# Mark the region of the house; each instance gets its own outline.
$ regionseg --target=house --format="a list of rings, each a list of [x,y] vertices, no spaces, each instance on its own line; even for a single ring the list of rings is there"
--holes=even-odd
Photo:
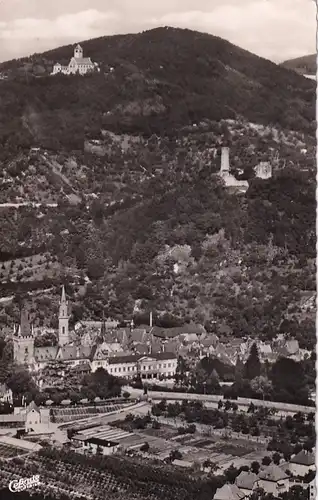
[[[34,402],[32,401],[29,405],[27,409],[25,421],[25,428],[26,432],[32,431],[34,425],[36,426],[41,423],[41,414],[40,410]]]
[[[306,450],[301,450],[299,453],[292,457],[289,463],[289,469],[292,474],[296,476],[304,476],[310,471],[315,471],[315,458],[314,453],[305,451]]]
[[[43,418],[43,410],[40,410],[33,401],[25,408],[15,408],[15,412],[12,414],[8,414],[0,415],[0,427],[18,428],[22,428],[24,427],[27,432],[31,429],[33,424],[38,424],[42,422]]]
[[[109,358],[108,361],[107,371],[112,375],[125,378],[134,378],[139,374],[142,379],[156,379],[161,377],[165,378],[174,376],[177,368],[177,357],[172,353],[163,352],[163,353],[154,354],[145,356],[139,355],[118,356]]]
[[[244,492],[243,492],[234,484],[225,484],[224,486],[218,489],[217,490],[213,498],[213,500],[242,500],[247,498]]]
[[[34,364],[33,364],[35,371],[43,370],[47,366],[49,362],[55,361],[56,362],[60,361],[70,366],[74,366],[86,363],[90,358],[92,349],[90,346],[86,346],[64,345],[65,346],[45,347],[35,348],[34,351]]]
[[[314,479],[309,484],[309,500],[316,500],[317,498],[317,493],[316,478]]]
[[[91,350],[89,358],[91,359],[91,368],[93,372],[98,368],[102,368],[107,369],[108,364],[108,358],[114,356],[118,354],[120,355],[124,355],[121,345],[117,342],[107,343],[109,342],[104,342],[98,345],[97,343]]]
[[[99,331],[101,330],[103,323],[104,323],[107,330],[111,329],[115,329],[118,327],[119,323],[118,321],[112,319],[112,318],[108,318],[103,321],[93,321],[89,320],[85,321],[79,321],[75,324],[74,328],[75,332],[83,328],[84,329],[95,329]]]
[[[5,384],[0,384],[0,403],[6,403],[13,404],[13,394],[11,389]]]
[[[255,488],[257,483],[258,477],[255,473],[244,471],[242,471],[237,477],[235,481],[236,486],[247,496],[250,496]]]
[[[114,453],[118,450],[119,443],[96,437],[88,437],[83,442],[83,449],[89,453],[95,454],[106,455],[110,455]]]
[[[81,46],[77,45],[74,50],[74,55],[67,66],[64,66],[59,63],[56,63],[53,68],[51,75],[63,74],[68,75],[77,74],[84,75],[97,69],[98,71],[98,66],[95,62],[94,64],[89,57],[83,57],[83,50]]]
[[[257,346],[259,355],[262,360],[266,360],[268,357],[268,356],[272,354],[272,348],[270,344],[271,343],[259,342],[258,341]]]
[[[187,336],[195,334],[197,338],[206,333],[204,328],[200,325],[192,324],[186,324],[186,325],[178,327],[167,328],[163,328],[155,326],[152,328],[151,333],[154,337],[160,338],[164,340],[167,339],[173,339],[182,335],[187,335]]]
[[[258,475],[257,487],[263,489],[267,493],[271,493],[275,496],[278,496],[280,494],[289,490],[289,478],[287,474],[278,466],[274,464],[268,466],[261,469]]]

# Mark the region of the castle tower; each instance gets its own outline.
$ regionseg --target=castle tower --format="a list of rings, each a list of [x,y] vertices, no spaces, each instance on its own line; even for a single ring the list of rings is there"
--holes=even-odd
[[[83,58],[83,50],[82,48],[79,44],[75,47],[74,52],[74,56],[76,59],[80,59]]]
[[[63,346],[69,343],[69,322],[68,307],[68,303],[66,299],[65,290],[64,286],[63,285],[62,290],[61,299],[59,309],[59,330],[58,334],[59,346]]]
[[[15,330],[13,335],[13,339],[14,361],[19,364],[24,365],[29,367],[33,363],[34,359],[34,341],[33,328],[32,328],[28,311],[22,307],[20,317],[20,324]]]
[[[229,148],[227,147],[222,147],[221,152],[221,163],[220,174],[223,175],[228,175],[230,172],[229,151]]]

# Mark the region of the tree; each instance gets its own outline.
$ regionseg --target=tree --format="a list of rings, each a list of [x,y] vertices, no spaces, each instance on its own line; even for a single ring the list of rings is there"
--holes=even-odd
[[[225,411],[229,411],[230,410],[232,406],[231,402],[227,400],[228,401],[225,401],[224,405],[224,409]]]
[[[185,386],[187,385],[187,376],[186,374],[188,370],[188,367],[186,362],[182,356],[179,356],[178,358],[176,371],[175,374],[175,379],[176,385]]]
[[[257,461],[253,461],[251,464],[251,471],[256,474],[258,474],[258,473],[260,469],[260,465]]]
[[[247,412],[250,413],[254,413],[255,411],[255,404],[254,406],[253,402],[251,402],[248,408]]]
[[[277,452],[275,452],[274,454],[273,452],[272,460],[273,458],[273,462],[275,465],[279,465],[281,459],[281,455]]]
[[[248,358],[245,365],[245,378],[249,380],[253,380],[255,377],[259,377],[261,373],[261,365],[260,361],[257,347],[256,343],[254,343],[251,348],[251,350]]]
[[[262,465],[266,466],[270,465],[270,464],[272,461],[270,457],[269,456],[265,456],[262,460]]]
[[[260,375],[251,380],[251,389],[257,394],[261,394],[263,400],[265,399],[265,395],[269,395],[271,393],[272,387],[271,381],[266,377]]]
[[[242,382],[244,377],[245,369],[244,364],[240,357],[238,355],[237,358],[235,368],[235,381],[239,386]]]
[[[302,364],[291,359],[281,357],[273,365],[270,371],[269,377],[272,383],[273,389],[273,396],[275,400],[286,402],[291,402],[295,404],[307,405],[309,402],[309,390],[306,384],[306,378]]]
[[[31,393],[36,392],[36,386],[29,372],[21,368],[14,368],[14,370],[11,374],[6,381],[7,385],[12,391],[14,395],[19,396],[27,393],[27,392]]]
[[[233,484],[235,480],[239,474],[239,470],[233,466],[233,464],[231,464],[231,466],[227,469],[224,472],[224,476],[228,482]]]

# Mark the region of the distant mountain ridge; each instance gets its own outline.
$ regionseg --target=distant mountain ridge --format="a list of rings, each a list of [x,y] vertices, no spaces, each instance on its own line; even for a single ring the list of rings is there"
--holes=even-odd
[[[292,69],[297,72],[301,74],[316,75],[317,69],[317,54],[312,54],[304,56],[284,61],[281,65],[282,66],[288,69]]]

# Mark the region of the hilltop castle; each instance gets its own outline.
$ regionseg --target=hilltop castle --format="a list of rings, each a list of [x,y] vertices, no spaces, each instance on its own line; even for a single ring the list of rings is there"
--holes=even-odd
[[[62,74],[68,75],[72,75],[77,74],[84,75],[95,70],[99,71],[97,63],[93,63],[89,57],[83,57],[83,50],[81,46],[77,45],[74,50],[74,55],[71,59],[68,66],[63,66],[59,63],[56,63],[53,68],[51,75]]]

